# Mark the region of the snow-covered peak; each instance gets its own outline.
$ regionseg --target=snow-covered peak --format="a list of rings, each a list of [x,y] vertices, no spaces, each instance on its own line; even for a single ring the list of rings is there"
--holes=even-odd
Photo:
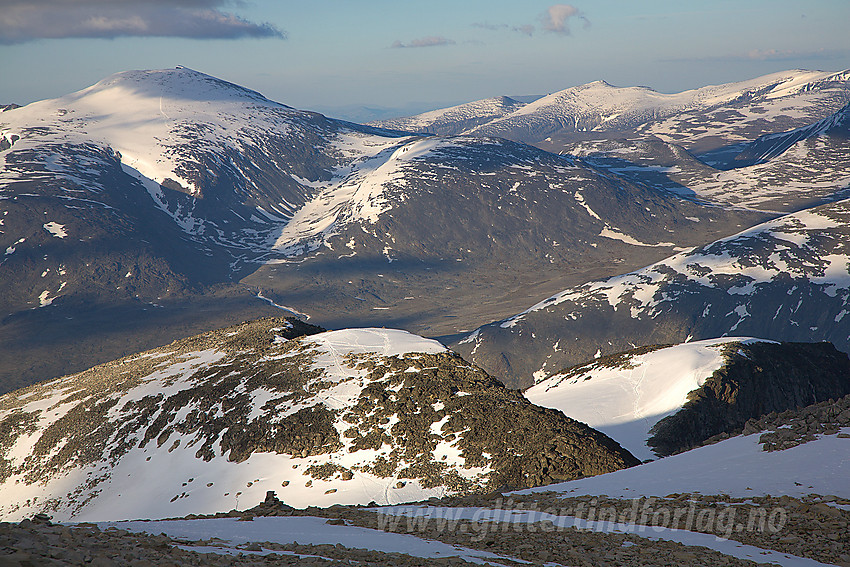
[[[460,134],[476,126],[510,114],[523,107],[526,103],[518,101],[506,96],[498,96],[470,102],[447,108],[430,111],[410,117],[379,121],[372,123],[380,127],[412,132],[429,133],[444,135],[453,135]]]
[[[327,245],[328,239],[337,234],[343,226],[358,222],[376,223],[380,215],[390,210],[393,205],[390,196],[394,188],[408,186],[405,173],[419,162],[439,154],[443,149],[462,146],[465,142],[464,138],[411,137],[398,139],[392,138],[381,138],[382,144],[374,144],[375,136],[366,138],[373,144],[367,149],[358,147],[365,141],[363,135],[358,133],[344,133],[338,137],[337,142],[341,150],[348,151],[355,147],[361,158],[348,168],[339,170],[336,177],[329,183],[309,202],[294,214],[290,221],[274,239],[271,248],[286,255],[295,255]],[[395,201],[404,198],[396,196]]]
[[[140,70],[117,73],[83,90],[55,99],[41,101],[4,113],[0,125],[3,131],[20,136],[15,149],[46,144],[93,144],[118,150],[125,165],[159,184],[171,179],[192,195],[201,195],[201,188],[187,171],[194,169],[205,170],[198,165],[190,165],[198,158],[180,150],[180,146],[205,146],[214,151],[224,145],[241,145],[239,140],[256,131],[276,131],[284,134],[289,126],[288,120],[296,111],[267,99],[258,93],[183,67],[163,70]]]
[[[688,400],[688,394],[703,385],[706,379],[725,363],[724,349],[731,344],[747,344],[761,340],[757,339],[727,337],[697,341],[654,349],[646,348],[597,360],[551,376],[540,381],[525,392],[526,397],[535,404],[560,410],[568,416],[588,424],[614,438],[641,460],[656,457],[647,445],[652,427],[662,419],[680,410]]]
[[[326,353],[332,353],[342,351],[353,354],[362,354],[371,353],[382,357],[400,356],[410,353],[420,353],[435,354],[448,351],[446,347],[437,341],[421,337],[402,330],[379,328],[365,328],[361,329],[346,329],[335,331],[329,331],[309,338],[305,340],[318,346]]]
[[[172,69],[148,70],[134,70],[116,73],[87,88],[62,98],[71,101],[91,97],[103,97],[123,96],[145,98],[154,98],[163,97],[172,100],[251,102],[278,107],[282,105],[269,100],[258,92],[188,68],[179,66]]]
[[[54,99],[43,100],[3,114],[3,123],[24,126],[33,121],[54,122],[55,127],[70,123],[85,125],[85,130],[90,133],[114,134],[117,127],[136,128],[148,126],[152,122],[172,124],[182,119],[209,120],[217,113],[228,109],[262,106],[279,109],[289,109],[284,105],[270,101],[257,92],[185,67],[171,69],[155,70],[133,70],[114,74],[82,90]]]
[[[734,101],[755,99],[772,100],[804,92],[828,81],[846,81],[850,76],[850,70],[838,73],[817,71],[791,70],[744,81],[718,85],[713,85],[671,94],[661,93],[647,87],[617,87],[601,80],[556,92],[526,105],[512,113],[475,128],[470,133],[486,135],[504,135],[515,138],[539,137],[561,129],[572,131],[604,130],[633,127],[651,120],[657,120],[685,110],[707,109]]]
[[[70,154],[92,152],[119,159],[124,172],[140,181],[156,205],[191,236],[211,238],[230,247],[259,249],[267,253],[266,240],[274,240],[293,213],[333,177],[343,178],[358,160],[367,159],[398,140],[394,134],[332,120],[271,101],[256,92],[190,69],[181,67],[164,70],[140,70],[117,73],[81,91],[3,113],[0,134],[0,162],[0,181],[13,182],[27,175],[25,168],[3,167],[26,158],[36,170],[47,169],[55,178],[68,179],[81,190],[94,194],[107,188],[99,183],[79,182],[98,170],[84,165],[85,158],[67,159]],[[194,201],[209,197],[207,207]]]

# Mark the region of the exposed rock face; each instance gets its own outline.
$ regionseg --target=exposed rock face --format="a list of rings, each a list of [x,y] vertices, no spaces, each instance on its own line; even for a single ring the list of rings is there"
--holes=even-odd
[[[850,359],[829,343],[760,343],[730,345],[726,353],[727,363],[706,380],[703,386],[689,394],[690,401],[677,413],[658,422],[652,430],[653,435],[648,442],[658,454],[663,456],[695,447],[713,436],[741,429],[752,418],[757,418],[771,412],[780,412],[842,397],[850,393]]]
[[[357,329],[317,333],[320,329],[292,319],[269,318],[201,335],[0,397],[0,517],[13,518],[44,510],[59,518],[160,517],[225,510],[274,489],[291,505],[405,501],[431,496],[494,489],[503,486],[527,487],[607,472],[637,464],[637,460],[608,437],[553,410],[538,407],[436,342],[396,330]]]
[[[789,410],[779,413],[772,412],[758,419],[751,419],[745,425],[743,431],[745,435],[755,432],[768,431],[760,435],[759,440],[765,451],[785,450],[816,439],[816,435],[836,435],[840,437],[849,438],[850,434],[840,432],[842,428],[850,428],[850,395],[837,400],[829,400],[797,410]]]

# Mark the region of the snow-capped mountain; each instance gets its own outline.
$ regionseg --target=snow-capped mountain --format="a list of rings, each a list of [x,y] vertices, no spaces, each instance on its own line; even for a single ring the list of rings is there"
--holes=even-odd
[[[566,156],[559,156],[525,145],[498,139],[454,137],[413,140],[384,158],[369,176],[357,181],[358,191],[381,193],[380,208],[368,222],[339,224],[324,232],[323,223],[344,185],[329,194],[327,201],[306,204],[284,230],[277,246],[293,256],[271,261],[243,280],[283,304],[293,306],[331,327],[351,326],[359,321],[394,325],[433,335],[454,333],[475,321],[486,321],[536,296],[555,291],[558,281],[584,282],[600,273],[615,273],[662,258],[671,251],[711,240],[715,234],[733,233],[763,217],[758,213],[707,206],[644,186],[632,184]]]
[[[761,136],[754,141],[725,149],[724,153],[728,162],[715,162],[715,165],[725,166],[724,169],[732,169],[741,165],[753,165],[766,163],[790,151],[796,146],[803,144],[817,150],[823,149],[837,138],[842,138],[846,139],[850,130],[850,105],[847,105],[836,113],[810,125],[787,132],[780,132]],[[707,162],[710,154],[706,154],[702,156]]]
[[[575,159],[504,140],[468,137],[426,137],[349,124],[272,102],[257,93],[187,68],[119,73],[77,93],[0,113],[0,268],[16,277],[0,278],[0,341],[0,371],[21,386],[28,380],[64,374],[193,333],[272,313],[276,305],[308,315],[330,327],[390,324],[433,335],[448,334],[505,316],[560,288],[655,262],[675,250],[727,235],[766,217],[757,213],[709,207],[630,182]]]
[[[850,359],[827,343],[778,343],[756,339],[726,337],[664,346],[644,347],[600,358],[541,379],[524,393],[535,404],[556,409],[609,435],[640,459],[650,459],[689,449],[717,435],[739,431],[749,419],[756,419],[770,412],[779,412],[842,397],[850,392]]]
[[[118,73],[86,89],[57,99],[38,102],[3,114],[2,129],[2,173],[3,193],[14,195],[19,184],[36,182],[76,205],[94,202],[106,206],[101,195],[110,192],[115,181],[101,177],[117,163],[127,176],[125,184],[141,184],[159,210],[169,215],[187,236],[209,245],[213,242],[236,251],[258,249],[264,253],[293,214],[318,192],[318,187],[345,168],[401,142],[397,135],[328,119],[314,113],[299,111],[268,100],[258,93],[186,68]]]
[[[66,373],[190,334],[278,311],[255,297],[257,292],[233,284],[245,270],[254,270],[259,257],[270,252],[294,212],[321,191],[318,186],[405,137],[326,118],[269,101],[257,93],[187,68],[119,73],[75,94],[2,112],[0,124],[0,270],[15,277],[0,277],[3,348],[0,353],[2,391],[34,379]]]
[[[435,341],[392,329],[350,329],[320,333],[295,319],[269,318],[193,337],[0,397],[0,518],[16,520],[42,510],[59,519],[117,519],[131,517],[164,517],[221,511],[261,501],[270,489],[289,505],[301,507],[339,503],[393,503],[506,486],[532,486],[616,470],[637,463],[634,457],[606,436],[553,410],[537,407]]]
[[[696,90],[705,92],[709,96],[697,101],[695,107],[638,128],[641,135],[655,135],[663,140],[680,144],[693,153],[700,154],[726,146],[753,140],[760,136],[806,126],[828,117],[850,103],[850,70],[831,72],[800,70],[790,70],[742,82]]]
[[[434,120],[440,120],[440,128],[453,129],[476,116],[483,124],[461,131],[473,135],[498,136],[535,145],[545,150],[582,157],[589,164],[635,182],[725,206],[740,206],[768,211],[790,212],[838,198],[850,185],[845,166],[847,151],[846,106],[850,100],[850,70],[837,73],[794,70],[729,84],[710,86],[675,94],[663,94],[644,87],[618,88],[602,81],[566,89],[530,103],[494,119],[488,119],[490,99],[392,122],[424,130]]]
[[[725,147],[720,150],[701,155],[699,160],[678,145],[658,140],[607,140],[578,142],[569,146],[568,153],[581,157],[588,163],[640,183],[725,206],[738,206],[769,211],[791,212],[845,197],[850,189],[850,175],[848,171],[850,108],[846,106],[836,113],[811,125],[789,131],[762,136],[753,141]]]
[[[648,344],[668,344],[724,336],[758,336],[773,340],[802,341],[829,340],[846,353],[850,348],[850,319],[847,307],[850,296],[850,254],[848,250],[850,201],[844,200],[778,218],[714,243],[678,254],[640,270],[620,276],[576,286],[544,300],[516,316],[481,327],[454,346],[470,360],[508,381],[527,384],[532,375],[546,376],[599,354],[609,354]]]
[[[528,104],[505,96],[500,96],[467,103],[447,108],[427,112],[410,117],[390,119],[372,122],[377,127],[410,132],[427,133],[452,136],[462,134],[477,126],[487,123],[515,112]]]
[[[739,82],[703,87],[679,93],[664,94],[645,87],[615,87],[602,80],[566,89],[546,96],[505,113],[493,98],[403,119],[374,123],[378,125],[409,125],[411,129],[452,128],[451,119],[459,126],[477,121],[483,123],[462,131],[466,134],[502,137],[560,151],[577,140],[627,136],[656,137],[668,142],[681,144],[689,150],[699,153],[742,141],[751,141],[761,135],[808,125],[835,112],[850,101],[850,71],[833,72],[790,70]]]

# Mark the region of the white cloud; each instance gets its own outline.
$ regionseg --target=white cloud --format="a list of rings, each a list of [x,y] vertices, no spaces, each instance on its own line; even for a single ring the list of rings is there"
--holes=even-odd
[[[456,43],[455,41],[441,36],[428,36],[423,38],[415,39],[407,43],[397,40],[390,46],[393,48],[416,48],[452,45]]]
[[[179,37],[198,39],[233,39],[245,37],[266,37],[285,38],[285,33],[271,23],[255,23],[219,9],[227,0],[148,0],[144,2],[127,0],[3,0],[0,4],[0,44],[21,43],[42,38],[111,38],[130,36]]]
[[[570,30],[569,25],[570,19],[575,18],[582,20],[587,28],[591,22],[583,15],[579,9],[569,4],[557,4],[549,7],[541,18],[543,30],[563,35],[570,35]]]

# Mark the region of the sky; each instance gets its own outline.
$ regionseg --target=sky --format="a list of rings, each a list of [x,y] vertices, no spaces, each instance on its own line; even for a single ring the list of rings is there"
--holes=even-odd
[[[118,71],[186,66],[258,91],[272,100],[345,118],[364,116],[363,106],[385,114],[406,114],[499,95],[541,95],[600,79],[618,86],[646,85],[662,92],[677,92],[706,85],[737,81],[792,68],[835,70],[850,68],[850,0],[576,0],[568,4],[542,0],[55,0],[0,0],[0,103],[23,104],[76,91]]]

